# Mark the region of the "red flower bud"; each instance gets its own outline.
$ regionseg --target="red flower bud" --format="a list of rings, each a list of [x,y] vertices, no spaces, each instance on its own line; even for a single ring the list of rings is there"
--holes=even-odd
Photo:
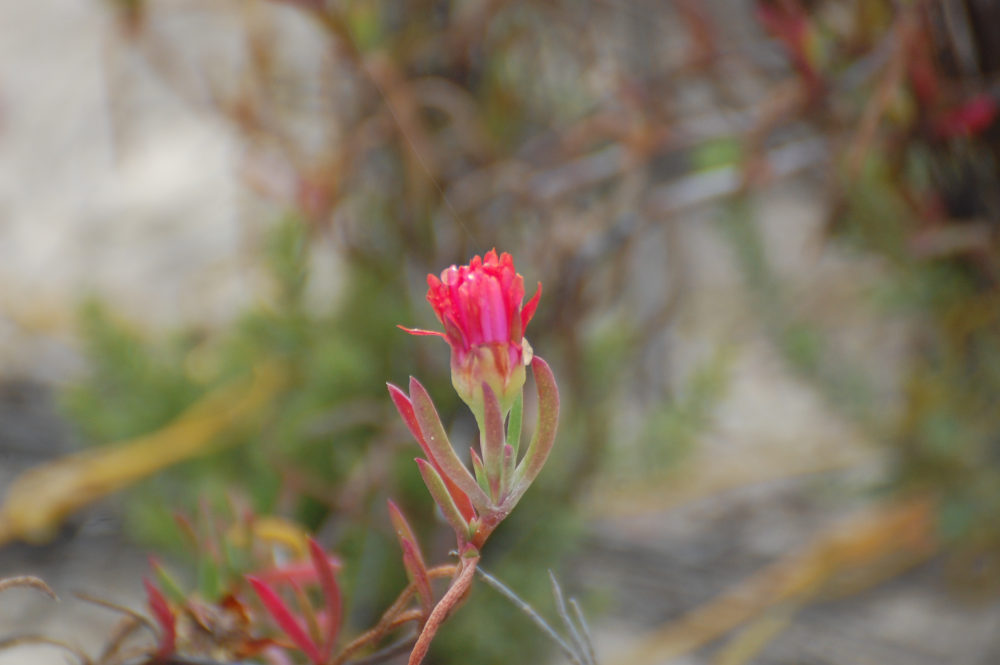
[[[498,257],[494,249],[481,258],[475,255],[468,265],[448,267],[439,277],[429,274],[427,298],[444,328],[444,332],[405,329],[414,334],[429,334],[442,336],[450,345],[453,384],[461,397],[473,410],[481,421],[483,410],[482,384],[487,382],[499,399],[505,414],[525,382],[525,367],[532,359],[531,347],[523,337],[523,332],[534,313],[541,294],[541,283],[531,301],[522,305],[525,293],[522,276],[515,271],[512,257],[507,252]]]

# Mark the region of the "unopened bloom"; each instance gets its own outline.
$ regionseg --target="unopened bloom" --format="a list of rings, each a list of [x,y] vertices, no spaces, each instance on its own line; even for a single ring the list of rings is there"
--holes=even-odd
[[[532,350],[523,334],[535,311],[541,292],[541,284],[531,300],[523,304],[525,292],[522,276],[516,272],[512,257],[506,252],[498,257],[494,249],[481,258],[475,255],[468,265],[448,267],[439,277],[428,275],[428,300],[444,328],[444,332],[406,329],[413,334],[430,334],[442,336],[451,346],[452,381],[458,393],[480,419],[483,411],[482,383],[487,383],[499,399],[504,413],[509,410],[525,381],[525,366],[531,362]]]

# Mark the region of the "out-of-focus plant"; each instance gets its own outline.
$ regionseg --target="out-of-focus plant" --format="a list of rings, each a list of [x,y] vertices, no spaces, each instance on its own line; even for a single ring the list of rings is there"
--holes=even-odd
[[[395,583],[387,534],[358,524],[377,524],[384,492],[393,491],[432,552],[444,546],[423,514],[417,485],[387,453],[401,438],[378,402],[382,379],[411,351],[423,380],[445,377],[446,367],[417,346],[400,345],[387,321],[423,324],[412,303],[422,296],[407,278],[495,245],[517,247],[521,265],[531,265],[553,296],[532,341],[545,347],[574,412],[563,431],[578,444],[552,453],[558,461],[492,539],[485,565],[536,603],[545,599],[545,569],[572,551],[582,527],[573,505],[602,467],[622,392],[639,389],[628,378],[641,373],[655,386],[657,371],[646,362],[675,308],[683,250],[671,239],[667,258],[624,298],[622,285],[591,288],[619,270],[645,236],[672,232],[654,192],[656,160],[689,145],[688,138],[668,139],[670,83],[663,74],[677,63],[648,57],[621,63],[604,27],[618,24],[618,8],[597,3],[588,19],[571,6],[533,3],[448,4],[257,2],[184,7],[155,2],[116,3],[124,45],[181,98],[223,122],[240,143],[239,171],[246,185],[270,205],[293,210],[300,222],[281,225],[269,256],[274,296],[225,329],[187,332],[164,344],[131,333],[106,313],[88,319],[94,372],[66,401],[89,442],[118,440],[161,425],[220,381],[274,357],[289,368],[287,381],[259,430],[230,433],[235,445],[151,479],[128,497],[129,524],[146,542],[176,542],[168,497],[223,494],[228,483],[243,487],[260,511],[274,510],[336,534],[350,575],[342,581],[358,614],[372,617]],[[513,644],[502,599],[483,593],[437,638],[435,654],[458,653],[474,636],[487,662],[523,660],[540,642],[534,633]],[[339,265],[344,287],[327,311],[314,309],[307,256],[328,250]],[[462,432],[472,426],[454,398],[436,399],[443,420]],[[111,108],[129,94],[130,67],[109,79]],[[122,405],[171,391],[143,420]],[[660,409],[667,398],[663,386],[643,392],[641,409]],[[646,307],[646,282],[667,284],[665,300]],[[206,33],[171,29],[196,14]],[[252,251],[258,219],[246,222]],[[659,19],[668,24],[674,9],[664,4]],[[113,120],[127,130],[129,118],[119,114]],[[698,21],[696,8],[681,19]]]
[[[807,3],[760,0],[757,5],[762,25],[781,43],[793,71],[789,84],[798,91],[757,133],[758,142],[790,121],[806,120],[831,140],[833,193],[829,229],[849,245],[880,254],[888,269],[878,297],[890,316],[906,317],[915,323],[915,344],[907,360],[901,410],[890,418],[865,397],[865,372],[850,358],[835,358],[820,329],[794,317],[763,256],[748,207],[726,223],[746,272],[767,314],[769,324],[794,365],[815,379],[840,406],[894,445],[894,490],[933,496],[939,527],[936,538],[955,553],[956,569],[982,591],[976,569],[993,570],[1000,555],[1000,467],[997,462],[1000,421],[994,402],[1000,391],[1000,309],[1000,252],[995,231],[1000,220],[1000,166],[1000,93],[994,83],[1000,71],[1000,6],[996,3],[883,2]]]
[[[441,334],[452,346],[453,383],[481,427],[479,452],[472,450],[472,473],[456,454],[428,392],[415,378],[410,381],[410,395],[389,383],[390,398],[428,459],[417,459],[423,481],[456,537],[458,563],[428,567],[414,529],[394,502],[389,501],[389,513],[409,582],[373,625],[349,641],[340,640],[345,616],[345,595],[337,578],[343,564],[293,524],[274,518],[258,518],[252,507],[234,502],[235,527],[227,527],[204,502],[198,520],[174,518],[198,557],[197,590],[187,594],[159,562],[152,562],[157,581],[143,580],[151,618],[92,596],[83,599],[126,614],[127,623],[111,638],[97,661],[104,665],[128,662],[185,662],[189,658],[210,658],[217,662],[259,656],[276,663],[307,661],[313,665],[339,665],[349,662],[378,663],[408,651],[410,665],[422,663],[438,630],[470,593],[486,540],[512,511],[544,466],[554,443],[559,414],[559,397],[553,374],[545,361],[534,355],[523,333],[535,310],[541,291],[525,306],[523,282],[509,254],[491,252],[465,266],[448,268],[440,280],[430,275],[428,297],[445,328],[444,334],[410,329],[415,334]],[[563,594],[552,576],[553,592],[571,642],[558,635],[530,606],[490,575],[479,573],[541,627],[576,665],[594,665],[595,657],[581,609],[573,600],[574,617],[570,617]],[[537,423],[527,449],[520,455],[526,366],[531,364],[537,390]],[[130,633],[144,627],[153,632],[153,644],[128,647]],[[451,578],[447,589],[438,599],[432,582],[440,578]]]
[[[257,510],[282,510],[311,528],[320,524],[331,509],[351,518],[366,513],[378,495],[378,482],[386,478],[388,487],[404,483],[382,451],[366,465],[358,465],[372,446],[388,434],[380,424],[384,408],[376,401],[382,385],[373,372],[388,373],[392,364],[403,356],[390,342],[398,312],[408,310],[391,285],[400,277],[354,272],[333,312],[310,312],[303,302],[307,265],[305,229],[292,219],[274,232],[269,261],[277,295],[274,305],[259,304],[221,337],[187,334],[179,344],[148,343],[97,309],[88,315],[85,341],[92,345],[93,366],[86,379],[68,391],[63,402],[89,442],[108,442],[157,428],[211,388],[263,362],[281,367],[286,379],[256,428],[228,428],[221,436],[235,439],[230,447],[185,464],[174,473],[152,479],[146,490],[137,493],[129,518],[144,537],[176,543],[173,513],[178,508],[192,510],[197,496],[225,497],[228,487],[243,488]],[[155,415],[148,409],[119,408],[137,395],[154,402],[161,385],[175,386],[175,396]],[[163,499],[178,496],[181,505]]]
[[[407,309],[386,295],[375,308],[361,294],[347,295],[333,314],[312,313],[298,303],[306,283],[303,227],[293,221],[277,230],[271,262],[281,304],[250,313],[228,339],[192,340],[182,344],[153,347],[94,308],[88,311],[95,365],[90,378],[67,393],[65,404],[91,440],[110,440],[152,427],[166,418],[138,410],[135,422],[116,410],[116,396],[157,390],[157,385],[185,386],[173,408],[178,409],[250,362],[266,361],[281,368],[284,379],[270,406],[252,419],[260,429],[239,426],[216,434],[232,440],[149,480],[131,492],[127,517],[146,541],[169,546],[177,552],[178,534],[189,540],[186,551],[206,551],[205,542],[194,542],[189,534],[199,530],[175,519],[176,511],[196,509],[195,499],[216,505],[235,490],[248,495],[253,511],[284,513],[310,528],[332,528],[352,576],[343,582],[354,601],[350,623],[365,622],[398,579],[397,571],[376,572],[391,566],[384,532],[372,527],[381,516],[378,500],[392,493],[413,513],[422,504],[411,476],[390,458],[396,438],[375,398],[368,398],[370,372],[400,356],[392,350],[377,357],[372,348],[392,347],[375,329],[382,323],[399,344],[406,339],[393,325]],[[474,508],[479,533],[470,540],[480,546],[534,478],[550,444],[555,420],[549,413],[528,448],[532,462],[511,468],[514,441],[521,441],[512,431],[502,478],[495,476],[493,450],[480,459],[489,460],[491,479],[499,493]],[[530,547],[521,546],[515,567],[496,565],[497,571],[520,586],[545,575],[530,562],[547,560],[567,538],[566,505],[530,519],[531,531],[519,535],[516,525],[497,551],[509,549],[511,534],[534,541]],[[213,557],[198,557],[199,588],[211,598],[229,579]],[[505,383],[508,394],[524,382],[525,361],[531,361],[530,347],[526,346],[507,368],[520,376],[520,383]],[[496,414],[480,388],[481,413],[494,438]],[[545,395],[552,395],[551,373],[539,359],[539,385]],[[414,532],[431,536],[436,524],[426,515],[414,523]],[[503,607],[487,596],[470,614],[474,616]],[[454,640],[472,627],[473,618],[447,637]],[[396,388],[392,394],[398,406],[412,402]],[[505,256],[505,287],[509,287],[513,267]],[[508,406],[520,423],[523,401]],[[538,298],[530,303],[518,325],[526,324]],[[135,367],[120,367],[126,357],[135,357]],[[207,549],[226,553],[219,544]]]
[[[492,537],[486,565],[530,594],[546,586],[538,560],[554,560],[571,549],[580,528],[570,507],[602,467],[610,441],[621,459],[633,454],[615,426],[625,410],[644,418],[670,410],[660,359],[664,336],[684,287],[684,247],[676,231],[675,213],[738,187],[738,178],[719,189],[715,172],[687,174],[688,164],[715,164],[735,151],[757,110],[730,80],[770,75],[740,47],[726,48],[709,10],[693,2],[610,3],[534,2],[221,2],[206,6],[143,0],[113,3],[127,48],[178,95],[223,122],[240,143],[239,171],[247,187],[302,221],[280,226],[270,261],[275,285],[272,303],[254,307],[228,329],[187,332],[168,344],[142,341],[107,315],[90,318],[95,372],[66,402],[89,441],[118,440],[163,424],[211,387],[266,358],[288,366],[288,380],[259,431],[228,433],[240,443],[153,479],[130,497],[130,522],[144,537],[162,541],[173,527],[163,496],[221,494],[227,482],[245,486],[260,510],[276,510],[337,534],[345,562],[365,561],[344,589],[369,596],[354,603],[358,613],[374,612],[391,588],[386,534],[357,524],[374,523],[385,488],[393,487],[408,514],[421,516],[419,486],[384,452],[400,440],[379,402],[382,381],[409,351],[384,323],[399,321],[421,295],[406,278],[495,245],[518,247],[520,264],[533,266],[553,297],[532,341],[545,347],[573,411],[562,431],[578,445],[553,451],[555,463],[524,501],[551,511],[517,510]],[[473,632],[490,662],[524,660],[527,646],[505,639],[505,623],[474,618],[493,599],[480,597],[435,644],[462,646]],[[344,280],[341,294],[326,312],[309,305],[308,255],[330,245]],[[696,77],[725,112],[709,113],[703,100],[693,110],[678,84]],[[802,168],[802,146],[792,141],[770,167],[779,176]],[[452,437],[473,425],[457,411],[459,400],[437,399],[443,421],[456,423]],[[412,354],[424,379],[445,377],[445,367],[414,345]],[[111,109],[122,109],[131,68],[108,79]],[[431,548],[440,546],[429,520],[418,518],[413,526]],[[121,405],[151,400],[162,390],[166,399],[132,410]],[[628,269],[645,250],[656,254],[638,270]],[[174,30],[196,15],[198,30]],[[694,404],[693,431],[707,407]],[[685,26],[676,39],[661,38],[676,25]]]

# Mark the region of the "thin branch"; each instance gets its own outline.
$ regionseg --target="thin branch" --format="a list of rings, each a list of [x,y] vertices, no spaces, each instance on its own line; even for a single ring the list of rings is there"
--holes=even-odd
[[[596,655],[596,651],[593,644],[592,633],[587,622],[579,602],[574,598],[570,598],[569,603],[583,638],[583,643],[588,660],[591,665],[596,665],[597,661]]]
[[[586,644],[580,634],[567,609],[566,601],[561,588],[553,572],[549,569],[549,575],[552,586],[558,614],[569,631],[571,639],[575,647],[574,652],[588,665],[595,665],[587,657],[587,651]]]
[[[511,589],[481,568],[477,568],[477,572],[481,579],[500,593],[518,609],[527,616],[544,633],[557,644],[567,658],[577,665],[583,665],[578,656],[566,641],[541,617],[536,610],[523,600]]]
[[[390,659],[396,656],[408,653],[417,640],[416,634],[402,639],[390,645],[367,656],[353,661],[349,661],[350,665],[374,665]]]
[[[0,579],[0,592],[13,588],[20,587],[27,587],[35,589],[44,593],[54,600],[60,600],[53,590],[41,579],[37,577],[28,575],[30,576],[23,576],[11,577]]]
[[[81,591],[76,591],[73,595],[85,602],[117,612],[131,618],[150,631],[154,637],[158,638],[159,634],[156,628],[150,620],[142,614],[130,608],[89,594]]]
[[[143,623],[132,616],[125,616],[117,625],[106,643],[96,661],[103,664],[112,662],[112,658],[118,656],[120,651],[127,640],[139,629],[143,628]]]

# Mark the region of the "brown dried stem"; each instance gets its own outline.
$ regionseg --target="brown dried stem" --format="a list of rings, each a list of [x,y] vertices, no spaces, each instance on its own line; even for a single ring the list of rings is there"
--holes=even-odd
[[[0,592],[13,588],[20,587],[26,587],[35,589],[44,593],[54,600],[58,601],[59,599],[55,593],[44,581],[37,577],[33,576],[17,576],[0,579]]]

